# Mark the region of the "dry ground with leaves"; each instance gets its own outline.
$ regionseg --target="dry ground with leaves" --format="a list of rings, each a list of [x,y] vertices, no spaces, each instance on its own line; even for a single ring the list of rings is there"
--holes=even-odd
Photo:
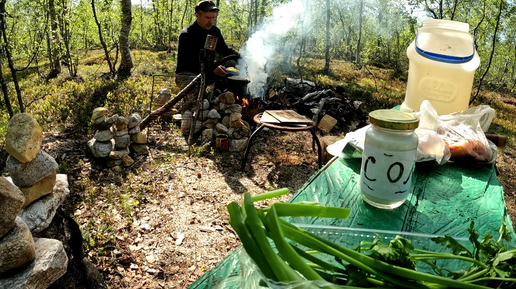
[[[104,276],[110,288],[185,288],[213,267],[240,244],[229,223],[226,205],[233,201],[240,202],[243,192],[261,193],[277,188],[286,187],[290,189],[291,195],[280,200],[285,202],[317,169],[317,154],[311,150],[311,136],[309,132],[292,133],[272,131],[263,131],[257,136],[244,173],[240,170],[243,153],[217,153],[210,147],[194,147],[190,153],[185,138],[172,126],[155,125],[148,130],[150,156],[138,156],[134,165],[117,171],[106,167],[103,161],[94,159],[86,145],[87,135],[81,140],[70,140],[64,133],[45,134],[43,148],[56,158],[62,171],[67,170],[72,197],[64,204],[64,210],[74,217],[83,232],[85,248],[88,257]]]
[[[311,135],[307,132],[295,133],[272,131],[263,131],[257,136],[244,173],[240,168],[243,153],[217,153],[210,147],[194,147],[190,152],[185,140],[173,124],[154,124],[148,131],[150,155],[137,157],[133,166],[119,170],[107,168],[104,162],[94,159],[86,145],[87,138],[72,140],[64,133],[45,133],[43,148],[56,158],[60,166],[60,171],[68,174],[71,192],[70,199],[64,204],[64,210],[74,217],[83,232],[85,250],[89,258],[104,276],[110,288],[185,288],[213,267],[240,244],[229,224],[226,205],[233,201],[241,201],[242,193],[248,191],[255,194],[283,187],[289,188],[291,193],[279,201],[286,201],[317,169],[317,154],[311,150]],[[516,217],[516,181],[510,177],[516,172],[515,150],[509,149],[500,154],[498,164],[506,195],[506,201],[511,215]]]

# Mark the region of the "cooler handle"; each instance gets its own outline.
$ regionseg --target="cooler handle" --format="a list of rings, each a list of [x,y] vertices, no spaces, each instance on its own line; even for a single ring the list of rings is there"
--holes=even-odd
[[[473,48],[473,54],[469,56],[463,57],[445,55],[426,51],[418,47],[418,41],[417,43],[418,35],[418,30],[416,30],[415,41],[415,48],[417,53],[426,58],[429,59],[446,63],[457,64],[461,64],[469,61],[473,59],[475,52],[474,43],[474,35],[473,38],[472,46]]]

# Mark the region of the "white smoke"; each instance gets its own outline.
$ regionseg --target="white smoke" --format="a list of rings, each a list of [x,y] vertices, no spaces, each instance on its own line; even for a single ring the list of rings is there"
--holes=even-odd
[[[286,35],[290,32],[296,29],[303,33],[303,27],[309,27],[310,23],[306,6],[302,0],[294,0],[273,9],[272,16],[265,19],[263,25],[248,39],[239,52],[242,58],[237,65],[240,71],[240,75],[251,80],[248,86],[251,97],[256,97],[263,98],[265,91],[268,74],[276,65],[272,58],[284,48],[287,53],[291,53],[292,45],[284,40]],[[300,42],[300,36],[296,40]]]

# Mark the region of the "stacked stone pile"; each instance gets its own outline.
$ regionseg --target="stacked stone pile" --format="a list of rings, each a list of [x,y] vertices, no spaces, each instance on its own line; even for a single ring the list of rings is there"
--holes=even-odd
[[[195,134],[202,131],[201,138],[203,143],[211,142],[218,137],[221,138],[228,138],[229,142],[229,151],[240,152],[244,151],[251,133],[250,124],[242,119],[242,106],[236,103],[235,97],[232,92],[225,92],[216,97],[208,95],[209,100],[205,99],[202,104],[202,113],[199,113],[199,117],[196,123]],[[185,101],[181,109],[182,117],[181,130],[184,135],[188,135],[191,129],[191,125],[193,105]]]
[[[109,111],[105,108],[100,107],[94,109],[91,119],[94,127],[96,130],[94,137],[88,141],[88,145],[93,154],[97,158],[107,158],[106,164],[110,167],[116,167],[122,165],[126,167],[130,166],[135,162],[130,156],[131,150],[139,155],[145,155],[149,153],[146,143],[147,143],[146,135],[140,131],[140,127],[141,117],[137,114],[132,114],[128,117],[113,115],[108,118]]]
[[[3,177],[0,177],[0,208],[3,212],[0,216],[0,274],[23,265],[31,261],[35,258],[35,247],[31,232],[23,220],[17,216],[25,201],[22,192]]]
[[[57,177],[56,171],[58,167],[56,160],[41,149],[42,135],[40,125],[28,113],[22,113],[14,116],[9,122],[6,137],[6,150],[9,154],[6,163],[6,169],[12,177],[6,178],[0,176],[0,232],[0,288],[46,288],[66,273],[68,261],[63,245],[60,241],[51,239],[33,239],[32,235],[48,227],[58,207],[69,192],[54,193]]]
[[[118,115],[114,115],[108,118],[105,117],[110,113],[106,108],[99,107],[94,109],[91,119],[93,126],[96,131],[94,137],[87,143],[94,156],[98,158],[103,158],[108,157],[114,146],[113,132],[112,127],[114,122],[118,119]]]
[[[141,116],[138,114],[131,114],[129,117],[128,127],[129,131],[128,132],[131,137],[131,150],[135,152],[136,154],[141,155],[148,155],[149,153],[147,145],[147,137],[145,133],[141,132],[140,128]]]
[[[152,110],[155,110],[161,107],[171,99],[171,94],[169,89],[168,88],[164,88],[159,91],[157,96],[155,100],[153,102]],[[161,117],[169,118],[173,117],[174,113],[175,114],[179,112],[174,108],[169,111],[165,112]]]

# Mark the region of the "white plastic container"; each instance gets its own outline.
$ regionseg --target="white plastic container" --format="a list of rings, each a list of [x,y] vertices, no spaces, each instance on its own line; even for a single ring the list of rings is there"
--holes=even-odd
[[[405,100],[401,106],[401,111],[410,112],[419,111],[422,100],[429,100],[440,116],[463,110],[468,108],[474,78],[474,74],[480,63],[480,59],[474,47],[474,38],[469,32],[469,24],[450,20],[427,19],[423,21],[423,26],[417,30],[415,39],[407,49],[407,55],[409,59],[409,70]]]

